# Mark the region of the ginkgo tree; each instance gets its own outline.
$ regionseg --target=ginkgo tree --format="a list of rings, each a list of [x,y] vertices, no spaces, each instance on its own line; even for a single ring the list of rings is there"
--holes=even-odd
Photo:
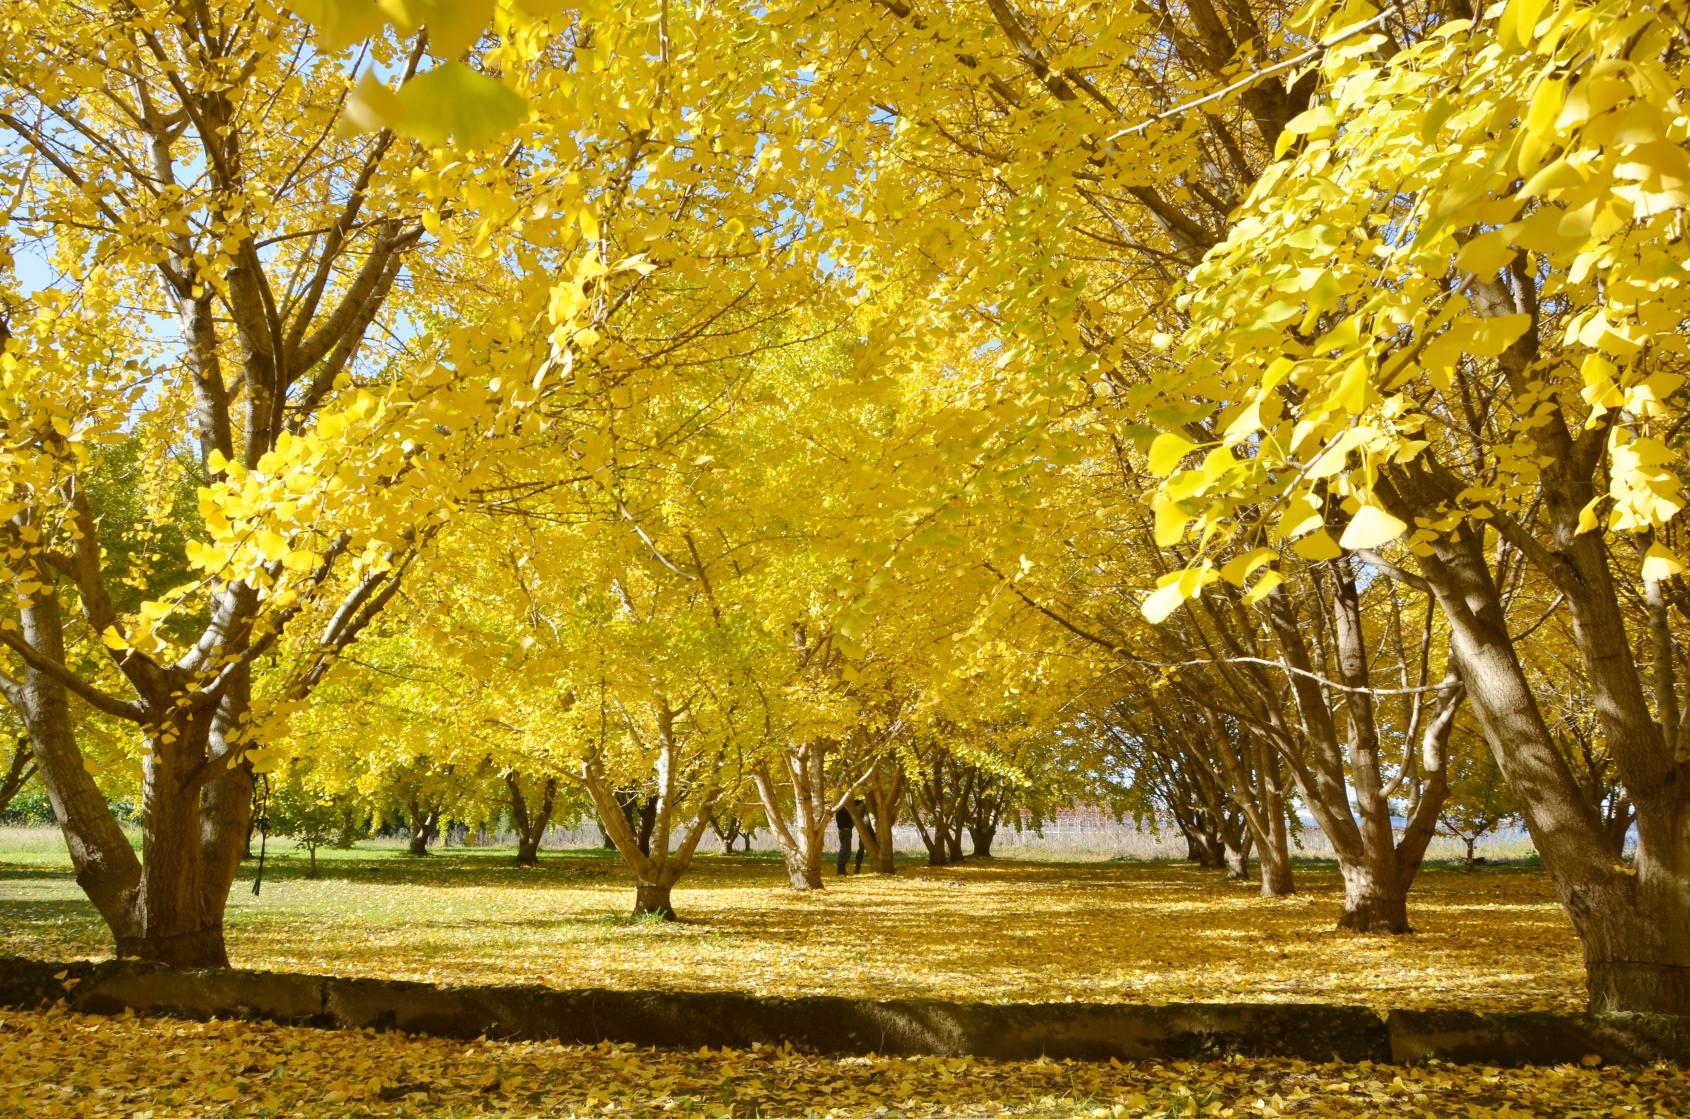
[[[1158,594],[1157,614],[1223,575],[1208,557],[1246,508],[1308,556],[1348,550],[1436,600],[1478,720],[1584,944],[1594,1009],[1672,1010],[1690,1003],[1690,786],[1678,673],[1681,461],[1674,434],[1681,419],[1687,326],[1680,242],[1690,197],[1682,4],[1514,0],[1482,12],[1458,4],[1404,47],[1377,20],[1346,9],[1324,29],[1323,94],[1280,138],[1280,161],[1257,182],[1232,236],[1195,271],[1186,304],[1193,321],[1177,345],[1191,372],[1179,393],[1157,390],[1179,427],[1162,436],[1171,476],[1162,488],[1198,556]],[[1637,851],[1629,861],[1602,826],[1552,735],[1514,633],[1531,623],[1509,619],[1499,569],[1519,564],[1554,587],[1606,746],[1636,807]]]
[[[436,425],[459,426],[482,408],[484,394],[466,394],[449,371],[425,362],[404,378],[361,387],[387,347],[366,342],[423,231],[405,185],[417,154],[385,134],[347,142],[332,135],[338,63],[291,53],[270,37],[278,12],[222,5],[176,10],[113,5],[93,13],[49,6],[18,14],[5,25],[5,170],[14,239],[52,275],[40,283],[11,277],[5,295],[6,549],[17,609],[0,638],[15,660],[3,690],[24,721],[83,883],[125,953],[185,963],[225,963],[221,909],[239,856],[251,792],[250,686],[253,662],[299,620],[319,626],[321,656],[354,639],[428,535],[431,516],[414,504],[446,466]],[[100,539],[102,444],[141,438],[143,463],[168,479],[178,452],[192,456],[204,533],[187,544],[192,574],[126,610],[113,595],[113,565]],[[132,725],[145,742],[143,851],[137,859],[99,796],[76,740],[70,698]],[[382,503],[368,501],[376,478],[392,485]]]
[[[9,135],[1,166],[8,252],[35,265],[4,280],[4,545],[17,608],[0,637],[13,659],[2,688],[23,721],[85,888],[125,953],[181,963],[226,963],[221,917],[248,816],[254,770],[274,763],[266,748],[337,656],[379,613],[474,480],[474,465],[582,347],[597,305],[623,273],[587,252],[551,300],[555,265],[584,248],[578,214],[523,224],[523,245],[549,265],[522,298],[510,299],[509,277],[490,270],[518,202],[509,163],[458,161],[453,153],[491,138],[473,127],[409,138],[387,129],[357,130],[356,71],[374,68],[474,89],[503,89],[489,79],[463,81],[464,64],[430,57],[426,33],[384,32],[351,53],[310,47],[308,26],[269,3],[33,9],[5,21],[0,121]],[[72,700],[132,726],[144,745],[143,844],[138,859],[107,809],[78,746]],[[102,448],[138,440],[149,524],[188,530],[185,542],[159,530],[138,540],[141,565],[113,552],[99,531],[114,493]],[[288,650],[292,667],[255,706],[252,675],[259,658]],[[198,490],[196,523],[183,526],[170,497],[183,460]],[[117,592],[119,576],[153,579],[139,603]],[[502,207],[474,208],[491,181],[507,186]],[[436,34],[434,50],[462,51],[467,42]],[[449,174],[453,202],[441,201],[439,174]],[[559,182],[578,160],[559,159]]]

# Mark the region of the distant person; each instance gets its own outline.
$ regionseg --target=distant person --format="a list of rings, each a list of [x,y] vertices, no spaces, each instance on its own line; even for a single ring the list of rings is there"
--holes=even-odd
[[[865,854],[867,841],[875,839],[875,834],[866,816],[863,816],[863,803],[860,798],[854,801],[854,805],[858,813],[863,819],[863,825],[859,833],[856,851],[854,872],[860,874]]]
[[[839,847],[837,859],[837,876],[846,876],[851,851],[854,826],[849,808],[842,805],[836,812],[836,822],[839,840]]]

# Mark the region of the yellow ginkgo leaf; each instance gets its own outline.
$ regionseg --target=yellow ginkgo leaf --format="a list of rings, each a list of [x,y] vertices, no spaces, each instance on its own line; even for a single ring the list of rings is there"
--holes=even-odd
[[[1300,539],[1292,545],[1293,551],[1304,559],[1315,562],[1337,558],[1343,551],[1324,528]]]
[[[1173,472],[1183,458],[1198,446],[1191,441],[1175,433],[1161,433],[1153,440],[1148,451],[1148,465],[1151,472],[1160,476],[1165,476]]]
[[[1364,504],[1347,525],[1338,542],[1341,547],[1348,550],[1355,550],[1373,548],[1394,540],[1405,532],[1408,526],[1405,522],[1374,504]]]
[[[1684,564],[1674,552],[1661,544],[1655,543],[1648,548],[1642,563],[1641,575],[1645,581],[1660,581],[1681,573],[1684,569]]]
[[[1243,597],[1244,605],[1253,605],[1264,598],[1283,583],[1283,577],[1276,571],[1271,570],[1264,573],[1256,583]]]

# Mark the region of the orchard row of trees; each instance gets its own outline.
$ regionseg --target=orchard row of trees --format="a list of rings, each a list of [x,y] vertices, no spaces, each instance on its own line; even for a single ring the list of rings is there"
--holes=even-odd
[[[750,5],[514,0],[164,0],[30,8],[1,27],[0,547],[12,593],[1,682],[86,890],[124,953],[180,963],[224,963],[223,914],[261,774],[283,774],[332,799],[393,771],[500,774],[522,831],[565,799],[586,798],[658,910],[716,819],[754,799],[796,885],[814,887],[833,811],[851,805],[877,846],[903,812],[947,855],[965,831],[1023,807],[1108,798],[1166,815],[1236,870],[1253,850],[1268,895],[1294,889],[1289,847],[1306,811],[1343,867],[1347,928],[1406,931],[1411,886],[1453,788],[1503,787],[1519,808],[1584,947],[1596,1009],[1690,1007],[1690,790],[1682,510],[1689,33],[1682,0],[1155,1],[1087,8],[1040,0],[808,0]],[[107,803],[125,781],[140,801],[138,855]],[[418,790],[413,832],[438,824]]]

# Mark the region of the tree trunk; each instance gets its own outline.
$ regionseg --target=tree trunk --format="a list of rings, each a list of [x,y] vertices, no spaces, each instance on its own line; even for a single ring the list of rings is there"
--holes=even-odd
[[[64,686],[25,664],[22,680],[5,691],[28,731],[37,766],[70,850],[78,881],[110,928],[119,954],[184,966],[227,967],[222,921],[250,813],[251,771],[247,765],[227,766],[235,751],[228,734],[246,715],[247,672],[235,672],[216,707],[199,704],[171,708],[171,717],[154,720],[143,778],[143,853],[139,861],[88,771],[77,743]],[[39,653],[64,663],[62,617],[56,596],[44,592],[19,605],[22,635]]]
[[[1291,598],[1279,590],[1268,596],[1268,616],[1286,664],[1299,672],[1290,679],[1300,718],[1298,739],[1281,742],[1286,761],[1313,816],[1334,848],[1347,887],[1338,928],[1395,935],[1409,931],[1405,896],[1419,869],[1447,790],[1445,758],[1449,734],[1465,690],[1452,666],[1460,660],[1456,652],[1432,703],[1418,701],[1407,721],[1419,731],[1418,750],[1408,751],[1396,781],[1385,782],[1381,764],[1382,745],[1356,579],[1347,561],[1317,571],[1307,629],[1312,630],[1315,658]],[[1339,739],[1336,720],[1313,670],[1333,661],[1345,690],[1342,701],[1348,727],[1347,743]],[[1413,810],[1400,842],[1395,838],[1389,797],[1418,771]],[[1431,651],[1432,631],[1428,625],[1421,653],[1423,666]]]
[[[1549,731],[1518,656],[1476,531],[1463,527],[1433,542],[1432,554],[1421,558],[1421,571],[1437,597],[1468,685],[1473,710],[1505,780],[1518,798],[1528,830],[1584,947],[1590,1010],[1683,1013],[1690,1000],[1690,761],[1671,758],[1675,779],[1634,788],[1639,842],[1635,866],[1624,868],[1596,810],[1584,796]]]
[[[751,774],[777,847],[782,856],[790,888],[797,890],[823,889],[824,835],[833,821],[824,799],[819,796],[819,766],[813,765],[812,745],[804,745],[798,757],[786,759],[793,792],[792,817],[789,821],[782,805],[779,788],[767,765],[758,765]]]
[[[789,839],[783,839],[779,830],[776,830],[777,849],[781,850],[790,888],[798,890],[812,890],[825,888],[822,869],[823,853],[820,843],[805,844]]]
[[[1394,860],[1370,860],[1362,863],[1347,863],[1341,866],[1345,887],[1343,907],[1338,922],[1338,928],[1359,932],[1385,934],[1399,934],[1411,931],[1406,913],[1406,888],[1396,872]]]
[[[722,842],[722,855],[728,856],[735,854],[735,844],[742,834],[742,824],[737,815],[730,815],[726,824],[720,823],[712,813],[711,822],[711,828]]]
[[[1268,898],[1290,896],[1296,892],[1290,858],[1287,850],[1281,848],[1277,850],[1270,846],[1258,850],[1258,866],[1261,885],[1261,896]]]
[[[436,831],[439,814],[439,808],[424,809],[414,797],[408,804],[410,836],[407,850],[407,854],[412,857],[421,857],[429,855],[428,846]]]
[[[942,824],[937,820],[931,829],[923,819],[919,805],[913,805],[913,816],[918,834],[927,852],[929,866],[937,867],[947,865],[948,861],[948,850]]]
[[[141,876],[140,862],[87,769],[76,740],[75,727],[64,686],[26,663],[15,695],[9,688],[7,697],[26,726],[38,770],[73,862],[76,879],[117,939],[126,935],[134,928],[133,907]],[[63,664],[64,649],[59,602],[51,593],[41,592],[19,608],[24,639],[46,656]]]
[[[971,847],[968,858],[992,858],[991,848],[1010,794],[1001,777],[976,770],[964,806],[963,824],[968,831]]]
[[[657,823],[657,797],[641,797],[638,807],[638,842],[641,853],[648,856],[652,854],[652,840]]]
[[[12,801],[25,785],[36,770],[31,744],[28,736],[24,735],[15,743],[6,773],[0,779],[0,814],[4,813]]]
[[[555,778],[546,778],[541,803],[532,814],[520,787],[520,774],[513,771],[506,774],[506,782],[510,800],[513,826],[517,834],[518,846],[516,861],[517,866],[534,867],[539,865],[539,846],[549,825],[555,799],[557,783]]]
[[[873,851],[870,858],[870,868],[873,873],[891,875],[895,873],[895,851],[891,842],[887,841]]]
[[[944,835],[948,862],[955,864],[963,862],[966,858],[962,845],[962,830],[960,824],[955,824],[945,829]]]
[[[636,918],[648,915],[657,915],[667,922],[676,920],[677,916],[671,904],[671,886],[654,884],[641,881],[637,883],[635,904],[631,915]]]
[[[671,921],[676,916],[669,899],[672,887],[688,869],[700,840],[709,827],[710,814],[719,789],[695,790],[699,797],[689,819],[679,818],[682,789],[680,783],[674,713],[665,696],[656,697],[658,751],[653,761],[653,795],[649,797],[653,830],[648,836],[635,835],[625,803],[606,779],[596,754],[583,759],[580,776],[610,837],[637,880],[636,914],[659,913]]]
[[[214,775],[202,791],[199,818],[199,837],[206,877],[203,889],[216,908],[219,923],[240,866],[240,840],[247,832],[251,822],[256,776],[249,761],[232,766],[213,766]],[[243,667],[231,682],[223,700],[213,716],[205,755],[212,758],[233,756],[241,748],[233,740],[244,725],[250,708],[250,668]]]
[[[1290,896],[1296,892],[1292,868],[1284,791],[1278,761],[1272,750],[1262,744],[1262,760],[1268,768],[1262,770],[1262,803],[1263,834],[1256,841],[1262,897]]]
[[[174,738],[150,742],[143,777],[143,820],[141,882],[135,901],[135,920],[117,938],[118,954],[180,966],[225,968],[228,964],[223,932],[223,912],[244,826],[222,835],[224,849],[219,849],[216,821],[202,821],[202,787],[195,782],[196,752],[175,747],[196,737],[206,743],[211,733],[209,716],[204,715],[170,728]]]
[[[872,874],[891,874],[895,872],[895,848],[893,830],[903,798],[906,779],[902,767],[895,758],[877,760],[873,774],[864,787],[863,805],[859,814],[853,806],[854,814],[862,817],[856,820],[860,838],[867,851],[867,858]]]
[[[1223,856],[1227,881],[1244,881],[1248,876],[1248,862],[1251,844],[1249,835],[1246,831],[1239,837],[1223,834],[1222,838]]]
[[[311,843],[308,848],[309,863],[307,877],[314,880],[318,877],[317,856],[317,846]]]

